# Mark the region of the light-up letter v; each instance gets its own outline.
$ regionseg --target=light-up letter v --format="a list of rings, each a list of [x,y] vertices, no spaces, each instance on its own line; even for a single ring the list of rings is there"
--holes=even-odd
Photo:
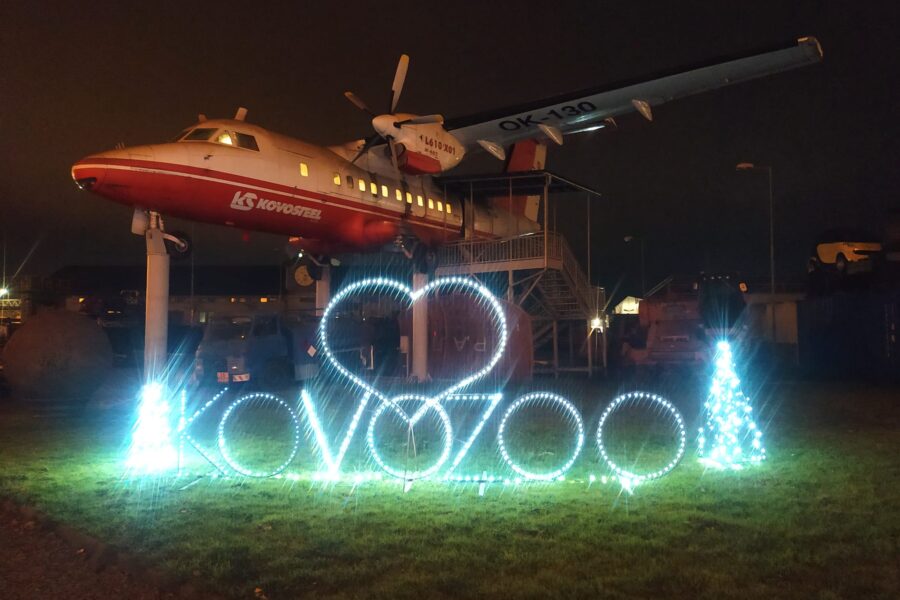
[[[341,464],[357,428],[360,418],[370,399],[371,393],[366,392],[360,400],[338,449],[337,456],[332,453],[331,448],[312,399],[306,390],[301,390],[301,402],[308,421],[313,433],[328,474],[330,478],[338,478]]]

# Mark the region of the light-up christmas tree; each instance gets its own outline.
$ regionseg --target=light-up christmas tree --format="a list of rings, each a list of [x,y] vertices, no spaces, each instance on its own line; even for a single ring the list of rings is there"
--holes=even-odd
[[[171,423],[172,411],[169,402],[165,399],[163,387],[158,383],[148,383],[142,388],[137,420],[132,435],[132,439],[127,461],[127,466],[130,471],[137,473],[157,473],[175,468],[177,464],[177,453],[173,444]]]
[[[762,443],[762,434],[754,421],[750,399],[742,392],[740,380],[736,374],[730,344],[726,341],[719,341],[716,347],[715,369],[709,395],[704,405],[705,425],[700,429],[699,442],[699,453],[700,461],[709,466],[722,469],[739,469],[745,466],[761,462],[765,457],[765,450]]]

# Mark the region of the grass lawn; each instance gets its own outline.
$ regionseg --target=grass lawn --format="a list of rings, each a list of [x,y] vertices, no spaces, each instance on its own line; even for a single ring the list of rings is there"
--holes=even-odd
[[[852,384],[776,383],[754,395],[769,457],[763,465],[740,472],[706,472],[693,457],[699,400],[696,393],[669,393],[691,425],[687,457],[673,472],[628,494],[612,483],[587,485],[588,473],[603,474],[593,437],[599,413],[614,393],[576,383],[563,393],[579,406],[587,421],[584,454],[565,482],[517,486],[491,485],[480,498],[477,484],[416,483],[407,494],[394,482],[325,485],[307,480],[200,479],[160,480],[123,481],[122,459],[131,416],[120,410],[91,408],[79,415],[54,414],[11,403],[0,405],[0,494],[28,504],[109,542],[126,547],[166,569],[190,578],[200,588],[235,597],[252,598],[258,586],[270,598],[435,598],[476,597],[527,598],[662,598],[898,598],[900,587],[900,389]],[[490,433],[475,452],[476,468],[499,463]],[[307,443],[302,443],[298,465],[314,463]],[[348,457],[348,465],[360,465],[365,456],[358,450]],[[340,410],[322,420],[341,421]]]

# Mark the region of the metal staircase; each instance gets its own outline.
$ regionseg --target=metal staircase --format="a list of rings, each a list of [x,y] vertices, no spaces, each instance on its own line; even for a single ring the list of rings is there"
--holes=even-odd
[[[592,359],[591,320],[600,315],[605,304],[604,288],[591,285],[563,236],[553,232],[542,232],[534,234],[504,239],[480,240],[463,240],[443,246],[438,251],[436,275],[468,275],[477,277],[489,273],[507,273],[507,300],[522,307],[532,318],[532,331],[536,356],[543,350],[549,356],[543,363],[538,359],[538,371],[549,371],[556,375],[561,371],[584,371],[590,373],[593,368]],[[559,336],[561,326],[569,336],[570,355],[574,355],[573,340],[579,339],[579,350],[587,343],[587,366],[561,365],[559,354]],[[574,356],[570,356],[570,363],[574,363]]]

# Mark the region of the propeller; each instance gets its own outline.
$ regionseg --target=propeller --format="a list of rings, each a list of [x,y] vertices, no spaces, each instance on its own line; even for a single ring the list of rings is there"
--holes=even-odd
[[[402,177],[399,170],[395,136],[399,133],[399,129],[406,125],[431,124],[443,124],[444,120],[442,115],[437,114],[416,116],[401,120],[397,120],[394,115],[402,92],[409,66],[409,56],[403,53],[399,60],[391,88],[391,96],[388,113],[378,115],[358,96],[351,91],[347,91],[343,94],[352,104],[372,118],[372,123],[376,133],[366,138],[363,145],[351,161],[353,164],[381,139],[387,142],[390,150],[391,161],[399,177]]]

